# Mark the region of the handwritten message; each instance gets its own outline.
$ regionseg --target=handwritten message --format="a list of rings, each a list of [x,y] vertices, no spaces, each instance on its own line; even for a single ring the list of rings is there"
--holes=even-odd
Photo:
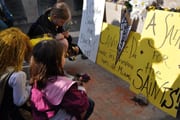
[[[147,15],[141,37],[139,41],[138,46],[136,53],[136,58],[133,65],[135,65],[132,73],[131,90],[137,93],[141,93],[153,104],[162,110],[166,112],[175,117],[177,112],[177,108],[180,102],[180,67],[179,69],[180,62],[179,57],[180,59],[180,23],[179,25],[180,18],[180,13],[157,10],[153,11],[149,11]]]
[[[80,34],[78,42],[78,44],[81,49],[86,56],[88,56],[88,58],[94,62],[96,61],[96,59],[99,43],[100,34],[102,26],[102,24],[104,13],[105,0],[84,0],[83,3],[83,12],[82,17],[80,30]]]
[[[97,63],[112,73],[116,75],[124,80],[128,82],[131,82],[132,78],[131,75],[132,71],[134,68],[133,62],[136,57],[135,53],[137,48],[138,41],[140,38],[140,34],[134,32],[130,32],[126,45],[122,52],[121,56],[116,65],[115,65],[117,49],[117,46],[119,42],[120,30],[120,28],[116,26],[105,23],[103,23],[103,24],[100,41],[99,48],[97,56]]]

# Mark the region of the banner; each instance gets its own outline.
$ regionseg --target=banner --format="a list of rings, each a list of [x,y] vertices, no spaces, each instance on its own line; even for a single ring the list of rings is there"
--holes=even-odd
[[[106,21],[109,25],[110,24],[114,25],[119,26],[121,19],[121,15],[123,14],[121,14],[123,7],[124,6],[113,2],[106,2],[105,5],[106,9],[105,7],[105,11],[106,15],[105,13],[106,17],[105,15]]]
[[[132,79],[130,87],[132,91],[136,92],[137,94],[141,93],[153,104],[162,110],[175,117],[176,115],[178,106],[180,102],[180,23],[179,25],[180,17],[180,13],[164,11],[160,10],[156,10],[154,11],[149,11],[146,18],[143,30],[141,35],[141,39],[139,40],[138,47],[136,51],[136,58],[132,64],[135,65],[132,74]]]
[[[117,47],[117,51],[115,64],[117,64],[117,63],[120,58],[122,51],[124,48],[127,42],[126,42],[128,38],[129,33],[131,29],[131,24],[132,23],[128,22],[129,17],[128,19],[126,15],[127,13],[125,10],[122,14],[121,20],[120,23],[120,35],[119,42]]]
[[[117,47],[119,40],[119,35],[120,28],[116,26],[110,25],[106,23],[103,24],[100,41],[99,48],[97,56],[97,64],[126,81],[130,84],[130,89],[137,94],[142,94],[155,106],[172,116],[176,117],[177,110],[180,102],[180,47],[180,23],[179,25],[180,17],[180,13],[158,10],[153,11],[149,11],[147,15],[142,33],[140,38],[140,34],[131,31],[127,39],[127,43],[122,51],[120,58],[115,66]]]
[[[102,24],[104,14],[105,0],[84,0],[83,3],[83,11],[81,23],[80,32],[78,43],[79,46],[83,52],[88,58],[94,62],[96,61],[97,51],[98,51],[99,41]]]

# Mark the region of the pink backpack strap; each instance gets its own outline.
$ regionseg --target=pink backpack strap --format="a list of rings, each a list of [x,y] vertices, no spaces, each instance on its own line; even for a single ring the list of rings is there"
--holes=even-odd
[[[33,104],[35,108],[39,111],[47,111],[45,110],[49,109],[49,107],[45,101],[44,100],[44,95],[42,91],[37,88],[37,82],[35,82],[31,90],[31,95],[30,100]]]
[[[37,83],[35,82],[31,90],[31,94],[30,101],[32,108],[32,112],[34,120],[41,120],[48,119],[48,118],[53,116],[55,115],[55,111],[50,109],[52,108],[51,106],[48,101],[47,101],[43,92],[44,91],[39,90],[37,87]]]

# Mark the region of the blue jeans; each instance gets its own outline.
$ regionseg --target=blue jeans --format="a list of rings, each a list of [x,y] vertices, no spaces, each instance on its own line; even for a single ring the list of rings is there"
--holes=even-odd
[[[13,26],[14,19],[12,13],[11,13],[6,5],[4,0],[0,0],[0,3],[2,7],[2,11],[4,14],[6,19],[8,20],[6,22],[8,23],[4,23],[8,26]],[[4,21],[0,20],[3,21],[0,23],[3,28],[5,27],[3,23],[1,23]]]
[[[4,29],[8,28],[8,26],[5,22],[4,24],[4,21],[0,20],[0,30],[4,30]]]

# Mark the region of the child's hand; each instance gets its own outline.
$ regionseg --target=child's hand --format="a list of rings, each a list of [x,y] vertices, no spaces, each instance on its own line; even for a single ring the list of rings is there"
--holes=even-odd
[[[81,74],[77,73],[75,76],[75,78],[73,80],[78,82],[79,85],[83,85],[81,84],[86,83],[91,79],[90,77],[87,73]]]
[[[69,33],[70,32],[66,31],[62,33],[66,39],[67,38],[69,37]]]
[[[64,35],[61,33],[60,33],[56,35],[55,38],[55,39],[60,40],[64,39]]]

